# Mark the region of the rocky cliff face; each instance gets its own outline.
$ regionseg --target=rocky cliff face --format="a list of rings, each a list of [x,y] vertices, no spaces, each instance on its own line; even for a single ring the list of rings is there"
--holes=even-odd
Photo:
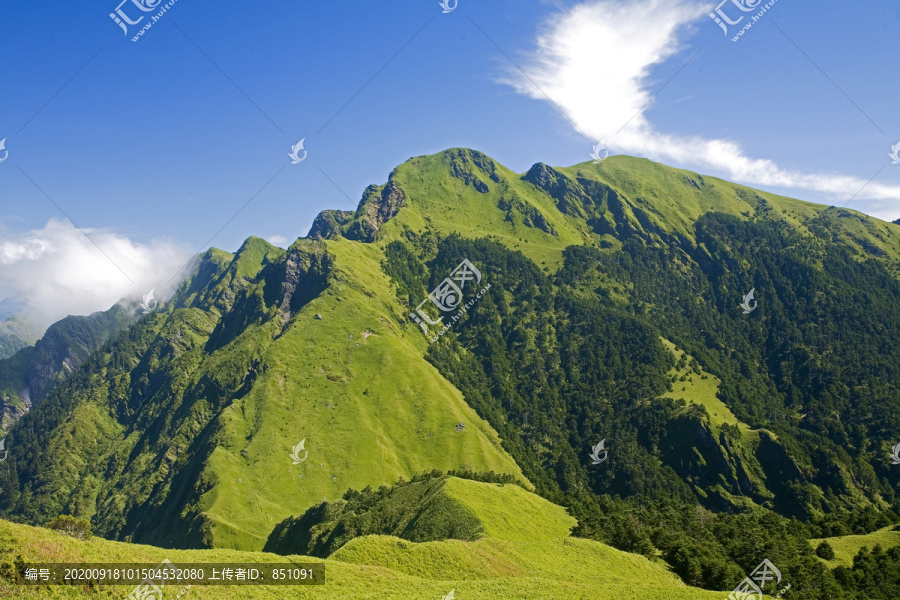
[[[384,186],[370,185],[365,191],[356,212],[328,210],[321,212],[315,219],[307,237],[312,240],[331,239],[342,236],[352,240],[370,243],[376,240],[381,227],[398,213],[406,204],[406,194],[392,179]]]
[[[332,239],[342,234],[343,229],[351,220],[355,214],[353,211],[331,210],[324,210],[315,219],[307,237],[314,240],[325,239]]]
[[[381,190],[375,186],[369,186],[365,192],[362,200],[353,221],[346,230],[345,237],[352,240],[366,242],[374,242],[382,226],[399,212],[406,204],[406,196],[403,190],[391,179]]]

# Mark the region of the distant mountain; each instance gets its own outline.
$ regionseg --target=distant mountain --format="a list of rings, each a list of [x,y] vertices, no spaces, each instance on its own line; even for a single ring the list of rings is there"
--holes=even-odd
[[[89,316],[70,316],[50,326],[39,340],[30,345],[23,340],[19,350],[9,357],[0,361],[0,435],[35,404],[41,401],[53,387],[81,366],[93,352],[97,350],[115,334],[127,328],[135,319],[132,313],[117,305],[107,311],[95,313]],[[23,331],[29,331],[26,326],[22,326]]]
[[[854,211],[806,203],[625,155],[561,169],[540,163],[519,175],[474,150],[455,149],[411,160],[394,169],[385,185],[366,188],[356,212],[325,211],[286,252],[252,237],[233,255],[214,249],[204,254],[170,303],[112,337],[17,423],[7,436],[8,468],[0,470],[0,509],[6,518],[39,524],[62,512],[91,518],[96,531],[109,538],[174,547],[274,548],[328,554],[358,536],[381,533],[403,537],[430,489],[427,485],[371,496],[365,487],[389,485],[427,471],[496,472],[566,508],[579,522],[573,533],[664,560],[688,584],[727,591],[766,557],[792,578],[792,598],[856,598],[851,578],[832,574],[811,553],[809,539],[869,532],[900,521],[900,476],[889,458],[900,432],[900,229]],[[436,522],[435,540],[476,523],[464,516]],[[423,494],[405,506],[398,499],[418,488]]]
[[[29,324],[14,316],[10,316],[0,322],[0,360],[7,358],[11,356],[21,349],[34,344],[39,337],[36,327]]]

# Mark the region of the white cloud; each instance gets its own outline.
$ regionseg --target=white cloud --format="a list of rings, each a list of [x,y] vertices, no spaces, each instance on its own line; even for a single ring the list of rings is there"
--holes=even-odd
[[[283,247],[288,241],[288,238],[275,234],[277,235],[272,235],[267,238],[268,242],[275,246]]]
[[[94,229],[84,230],[96,244],[96,246],[69,222],[52,219],[42,229],[0,239],[0,304],[16,307],[24,318],[44,327],[68,315],[85,315],[100,310],[106,310],[123,298],[139,298],[156,286],[156,298],[166,297],[188,273],[182,271],[172,283],[166,284],[192,256],[193,252],[179,244],[169,241],[155,242],[149,245],[140,244],[109,230]]]
[[[610,151],[642,156],[662,162],[708,169],[729,179],[751,185],[790,188],[818,192],[839,203],[857,194],[858,199],[868,199],[869,212],[883,218],[896,218],[900,187],[870,182],[855,176],[830,173],[805,173],[781,167],[772,160],[748,157],[738,142],[732,140],[677,136],[658,131],[642,111],[653,98],[648,79],[654,67],[680,53],[688,60],[684,41],[699,20],[708,21],[709,5],[688,0],[602,0],[577,5],[550,18],[537,40],[537,47],[524,67],[527,77],[513,70],[505,82],[522,94],[544,101],[549,96],[576,124],[583,134],[595,140],[605,140]]]

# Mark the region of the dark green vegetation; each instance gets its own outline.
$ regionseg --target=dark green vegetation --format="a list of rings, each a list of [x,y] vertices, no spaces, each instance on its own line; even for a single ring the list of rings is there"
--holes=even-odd
[[[376,492],[367,487],[363,491],[348,490],[341,501],[321,504],[308,510],[304,515],[287,519],[274,528],[263,550],[286,555],[291,554],[328,557],[352,539],[366,535],[390,535],[414,542],[425,542],[451,539],[474,541],[484,534],[484,527],[474,512],[451,496],[442,493],[447,478],[436,471],[429,475],[417,476],[409,482],[402,482],[395,486],[382,486]],[[513,484],[517,481],[512,476],[480,475],[471,473],[458,475],[485,481]]]
[[[812,205],[626,156],[560,170],[541,164],[516,175],[477,151],[453,150],[411,160],[396,169],[385,186],[367,188],[357,212],[326,211],[287,252],[252,237],[234,256],[211,249],[168,304],[111,340],[12,429],[9,469],[0,469],[0,507],[5,517],[37,524],[61,513],[90,518],[96,532],[106,537],[166,546],[259,549],[341,556],[361,535],[392,535],[414,542],[479,536],[479,521],[443,495],[440,477],[372,491],[424,471],[495,471],[563,507],[578,521],[573,534],[666,561],[687,584],[728,591],[766,557],[782,571],[792,598],[865,598],[881,554],[832,573],[809,540],[871,532],[900,521],[899,476],[888,455],[900,434],[900,303],[900,228],[854,212]],[[457,322],[443,312],[452,329],[431,346],[409,315],[465,258],[475,264],[490,287]],[[305,438],[309,458],[292,465],[289,449]],[[594,466],[588,451],[604,439],[609,458]],[[747,315],[737,306],[752,288],[759,306]]]
[[[831,560],[835,558],[835,553],[833,547],[826,541],[822,541],[816,548],[816,555],[820,558],[827,560]]]

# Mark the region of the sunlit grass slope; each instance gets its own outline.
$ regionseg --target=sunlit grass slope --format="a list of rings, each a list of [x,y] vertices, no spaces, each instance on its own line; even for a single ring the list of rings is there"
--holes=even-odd
[[[182,598],[217,599],[259,598],[364,599],[439,599],[455,589],[455,599],[504,600],[509,598],[595,600],[721,600],[723,593],[687,587],[662,564],[588,540],[572,538],[567,534],[575,522],[563,509],[514,485],[489,484],[450,478],[441,492],[468,506],[483,523],[485,536],[474,542],[451,540],[418,544],[387,536],[366,536],[355,539],[326,560],[326,585],[314,587],[192,587]],[[94,539],[79,541],[48,530],[0,521],[0,561],[5,569],[18,557],[27,562],[160,562],[166,558],[174,563],[203,562],[317,562],[321,559],[231,550],[171,550]],[[126,586],[109,586],[94,593],[64,587],[22,588],[0,581],[0,598],[122,598],[131,590]]]
[[[862,547],[867,547],[871,549],[878,545],[885,549],[900,545],[900,531],[895,530],[895,526],[891,525],[868,534],[839,536],[819,539],[811,539],[809,542],[814,549],[824,540],[828,542],[834,550],[835,554],[834,559],[828,560],[821,559],[831,568],[842,566],[848,567],[852,566],[854,558]]]
[[[680,399],[703,406],[708,411],[711,423],[715,428],[725,423],[731,425],[739,425],[739,421],[728,407],[717,397],[720,381],[715,375],[706,372],[698,363],[692,369],[690,365],[693,359],[682,350],[676,348],[675,344],[668,340],[662,339],[663,343],[672,353],[676,359],[677,363],[669,373],[669,377],[672,382],[672,389],[661,397]]]
[[[603,240],[613,248],[621,244],[611,235],[598,235],[578,212],[561,210],[561,204],[524,178],[477,151],[457,148],[432,155],[416,157],[399,166],[392,176],[407,195],[408,205],[383,228],[387,238],[393,238],[405,228],[418,232],[428,229],[446,235],[454,232],[473,239],[489,235],[509,247],[521,251],[532,260],[552,271],[560,265],[563,249],[572,244],[597,246]],[[767,219],[787,222],[805,234],[815,227],[826,228],[842,241],[862,251],[882,256],[894,263],[900,258],[900,227],[848,209],[824,206],[769,193],[691,171],[671,167],[645,159],[618,155],[597,164],[590,161],[569,167],[553,167],[554,171],[568,178],[566,184],[594,182],[615,188],[621,201],[621,219],[627,220],[633,229],[656,235],[663,233],[694,243],[694,223],[710,211],[747,219]],[[525,222],[523,214],[540,215],[547,224],[543,229]],[[517,201],[521,203],[519,211],[501,208]],[[479,179],[474,186],[466,174]]]
[[[222,411],[217,446],[205,468],[218,478],[218,484],[201,498],[201,509],[214,524],[215,545],[245,549],[260,549],[276,523],[326,499],[338,499],[347,489],[392,484],[398,479],[434,469],[488,471],[513,474],[525,481],[518,466],[502,448],[496,432],[467,405],[462,395],[424,359],[424,335],[410,336],[410,329],[402,330],[394,324],[402,318],[374,247],[344,240],[330,240],[327,250],[335,256],[336,275],[332,285],[295,315],[289,328],[261,355],[261,373],[248,395]],[[296,465],[288,453],[303,439],[307,459]],[[460,421],[466,426],[457,432]]]

